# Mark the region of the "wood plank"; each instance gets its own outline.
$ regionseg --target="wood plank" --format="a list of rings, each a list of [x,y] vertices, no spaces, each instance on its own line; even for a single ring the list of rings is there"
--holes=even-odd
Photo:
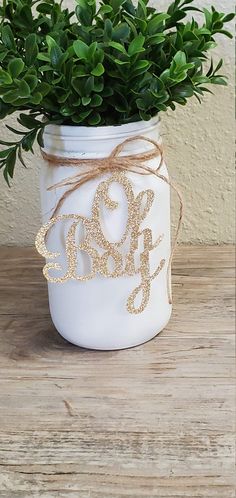
[[[113,352],[86,351],[69,344],[56,333],[50,320],[47,301],[46,285],[41,273],[42,260],[38,258],[32,248],[0,248],[0,494],[1,498],[204,498],[233,498],[235,494],[234,461],[234,420],[235,402],[234,395],[235,346],[234,331],[234,251],[232,247],[179,247],[173,269],[174,295],[174,311],[170,324],[155,340],[135,349]]]
[[[17,375],[31,376],[72,378],[76,375],[85,376],[87,381],[95,376],[101,378],[101,382],[105,382],[111,368],[116,378],[127,376],[135,381],[136,376],[139,377],[141,370],[143,375],[154,375],[154,381],[156,375],[166,377],[207,378],[213,378],[223,377],[230,378],[234,370],[234,336],[222,337],[197,336],[180,338],[176,336],[169,336],[167,329],[154,340],[156,346],[151,342],[139,348],[116,352],[99,352],[78,350],[76,346],[68,344],[51,328],[50,332],[44,330],[42,325],[35,328],[31,319],[28,329],[24,326],[17,335],[17,327],[13,328],[14,333],[10,334],[10,325],[8,329],[7,336],[1,347],[1,375],[7,377]],[[68,361],[70,365],[69,369],[66,368]],[[227,334],[227,328],[222,332]]]
[[[228,479],[228,485],[225,484],[223,479],[218,477],[214,478],[207,477],[195,478],[179,478],[172,475],[168,478],[140,476],[128,476],[112,475],[106,472],[94,476],[88,473],[79,472],[77,467],[64,465],[62,466],[48,466],[46,470],[45,467],[35,466],[29,471],[24,472],[17,467],[10,467],[4,474],[5,483],[8,487],[10,482],[13,489],[9,492],[3,492],[0,498],[22,498],[29,497],[27,493],[30,488],[30,497],[38,498],[124,498],[134,498],[138,497],[143,498],[181,498],[185,497],[190,498],[197,498],[201,497],[208,498],[235,498],[233,487],[233,479]],[[42,487],[42,491],[38,492],[37,487],[36,474],[40,480]],[[18,489],[16,493],[13,488]]]
[[[20,464],[30,466],[33,462],[37,465],[49,465],[52,461],[56,464],[77,464],[78,470],[82,472],[86,471],[96,475],[99,471],[129,476],[146,475],[154,478],[170,475],[174,464],[174,476],[183,477],[195,475],[213,477],[219,474],[230,475],[232,470],[233,448],[234,435],[223,434],[215,432],[189,433],[171,431],[166,433],[162,432],[161,425],[159,431],[153,432],[130,432],[123,431],[105,432],[76,431],[73,427],[71,431],[60,432],[44,430],[32,433],[10,432],[1,435],[1,451],[4,455],[5,465],[15,465]]]
[[[151,378],[147,388],[143,394],[144,382],[138,377],[134,378],[132,393],[124,386],[120,386],[120,382],[125,380],[121,376],[111,382],[107,383],[105,377],[89,377],[87,383],[85,375],[81,379],[78,388],[78,379],[46,378],[39,379],[35,377],[20,378],[6,381],[2,380],[0,385],[1,423],[1,432],[12,430],[23,432],[43,430],[69,431],[74,430],[97,432],[101,431],[143,433],[147,430],[147,412],[148,414],[148,431],[154,434],[157,429],[164,433],[168,433],[173,424],[173,412],[175,417],[174,428],[188,433],[222,431],[222,424],[225,433],[232,433],[234,428],[231,415],[234,409],[234,400],[232,396],[233,384],[226,378],[209,379],[201,378],[180,378],[171,379],[160,377],[155,379]],[[168,404],[172,409],[167,412]]]

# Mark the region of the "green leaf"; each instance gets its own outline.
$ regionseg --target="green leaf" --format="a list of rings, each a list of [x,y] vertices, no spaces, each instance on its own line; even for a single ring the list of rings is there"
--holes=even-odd
[[[86,60],[88,56],[89,47],[81,40],[76,40],[75,42],[74,40],[73,46],[75,53],[78,58],[84,60],[82,59]]]
[[[110,87],[108,87],[106,86],[102,91],[102,96],[103,98],[112,96],[114,94],[114,90]],[[94,90],[96,91],[100,91],[96,88],[96,84]]]
[[[22,148],[23,147],[19,146],[18,151],[18,158],[22,165],[26,168],[27,168],[27,167],[22,155]]]
[[[114,13],[117,13],[124,2],[126,0],[110,0],[112,8],[113,8]]]
[[[164,42],[165,40],[165,36],[162,34],[154,34],[156,35],[152,35],[148,37],[148,44],[153,45],[157,45]]]
[[[101,117],[99,113],[94,113],[89,117],[88,121],[89,125],[96,126],[100,123],[101,119]]]
[[[22,72],[24,68],[24,63],[22,59],[20,58],[15,58],[11,60],[8,65],[8,71],[13,79],[18,77]]]
[[[211,77],[210,80],[211,83],[214,84],[220,85],[227,86],[227,82],[225,78],[218,76],[213,76],[215,77]]]
[[[104,28],[104,41],[108,41],[112,38],[113,26],[113,25],[110,19],[105,19]]]
[[[42,126],[42,123],[30,115],[21,113],[18,119],[18,121],[20,124],[28,129],[34,129],[39,126]]]
[[[128,48],[128,52],[129,56],[132,56],[138,53],[140,53],[144,51],[144,50],[143,46],[145,41],[145,37],[144,36],[140,34],[131,42]]]
[[[89,47],[88,49],[87,56],[90,61],[94,56],[97,50],[97,44],[98,46],[97,42],[93,42]]]
[[[103,99],[100,95],[96,94],[94,94],[91,99],[91,106],[93,107],[97,107],[101,105],[103,101]]]
[[[42,94],[39,92],[35,92],[30,98],[30,103],[36,105],[40,104],[42,100]]]
[[[177,87],[174,88],[174,90],[173,95],[177,95],[181,97],[188,98],[193,96],[194,92],[194,90],[191,84],[187,85],[181,85]]]
[[[72,78],[72,83],[71,81],[73,89],[81,96],[83,95],[84,85],[80,78]]]
[[[91,74],[97,77],[101,76],[105,71],[104,66],[100,63],[98,63],[96,67],[91,71]]]
[[[55,46],[51,48],[50,53],[50,59],[53,67],[57,68],[59,67],[62,55],[62,52],[59,46]]]
[[[180,51],[178,51],[175,55],[173,59],[175,62],[177,67],[180,67],[186,64],[186,56],[184,52]]]
[[[20,16],[19,23],[26,37],[30,29],[33,25],[33,17],[32,12],[30,6],[25,4],[24,3],[23,7],[21,3],[20,14]]]
[[[33,154],[33,146],[36,136],[37,132],[37,128],[36,128],[26,134],[22,141],[22,147],[26,152],[31,151]]]
[[[13,178],[14,171],[16,160],[16,149],[14,148],[9,154],[7,157],[6,162],[6,166],[7,174],[11,177],[9,178]]]
[[[117,42],[111,41],[110,43],[109,41],[109,46],[113,48],[126,55],[127,55],[127,53],[124,46]]]
[[[220,29],[222,30],[218,30],[217,32],[224,35],[230,39],[233,39],[233,35],[228,31],[224,30]],[[217,45],[218,44],[214,45],[217,46]]]
[[[223,21],[225,23],[229,22],[235,18],[235,13],[231,13],[226,15],[225,14]]]
[[[10,74],[6,71],[0,67],[0,85],[8,85],[12,83],[12,79]]]
[[[3,173],[4,178],[9,188],[10,188],[10,184],[8,176],[7,168],[5,166]],[[1,168],[4,164],[0,166]]]
[[[63,95],[58,95],[58,102],[61,103],[65,103],[68,98],[72,93],[71,90],[66,91],[65,93],[65,91],[61,94]],[[74,106],[74,103],[73,104]]]
[[[41,61],[50,62],[50,56],[48,54],[44,53],[38,53],[37,55],[37,59]]]
[[[99,80],[95,80],[94,83],[94,91],[97,92],[102,92],[104,88],[104,84],[103,81]]]
[[[132,78],[137,77],[137,76],[142,74],[148,70],[150,66],[150,62],[146,60],[139,60],[133,65]]]
[[[91,98],[89,97],[82,97],[82,105],[85,106],[89,105],[91,101]]]
[[[58,68],[59,68],[61,59],[62,57],[62,51],[61,49],[55,40],[51,36],[47,35],[46,38],[47,44],[48,44],[50,59],[51,62],[53,67]]]
[[[94,89],[94,77],[92,76],[88,78],[86,82],[84,87],[84,91],[86,96],[89,96],[90,94]]]
[[[45,96],[51,91],[51,87],[50,84],[45,82],[42,82],[37,85],[37,91],[41,94],[43,95],[41,96]]]
[[[134,63],[132,67],[134,71],[141,69],[147,69],[148,66],[150,66],[150,62],[147,60],[138,60],[138,61]]]
[[[9,152],[9,151],[13,150],[12,147],[11,149],[7,149],[3,150],[0,151],[0,159],[6,158],[8,156]]]
[[[127,23],[124,23],[124,22],[115,26],[112,32],[112,40],[116,41],[125,40],[129,37],[130,33],[130,28]]]
[[[18,91],[17,89],[15,90],[10,90],[3,95],[2,98],[3,102],[11,104],[12,103],[18,99]]]
[[[6,57],[7,57],[8,51],[9,50],[4,50],[4,48],[2,52],[0,52],[0,62],[3,62]]]
[[[37,77],[30,74],[28,74],[26,73],[24,77],[25,82],[26,81],[30,88],[30,91],[33,92],[33,91],[37,86],[38,82],[38,78]]]
[[[36,8],[37,12],[44,14],[50,14],[52,11],[53,7],[54,6],[47,3],[42,2],[42,3],[39,4]]]
[[[141,120],[146,121],[150,120],[151,119],[151,115],[147,113],[140,110],[139,113]]]
[[[46,35],[46,39],[47,45],[49,49],[49,51],[55,46],[57,46],[57,42],[56,41],[52,36],[48,35]]]
[[[211,41],[206,43],[205,42],[204,48],[204,52],[207,52],[209,50],[214,49],[217,45],[215,42]]]
[[[147,9],[144,1],[142,0],[138,0],[137,15],[138,18],[141,19],[146,19],[147,15]]]
[[[161,13],[163,14],[158,14],[153,17],[148,23],[148,34],[152,35],[156,33],[161,24],[163,24],[166,20],[170,18],[169,14]]]
[[[40,67],[40,72],[45,72],[54,71],[53,67],[48,64],[45,65],[41,66]]]
[[[215,69],[214,70],[213,74],[215,74],[220,70],[223,65],[223,59],[220,59],[220,60]]]
[[[10,50],[15,51],[16,49],[16,45],[15,41],[11,28],[9,24],[8,24],[4,26],[3,26],[1,31],[2,37],[2,41],[5,46]]]
[[[25,82],[23,78],[20,82],[18,79],[17,83],[18,91],[18,97],[25,98],[25,97],[29,97],[31,92],[30,93],[30,88],[26,81]]]
[[[129,65],[130,64],[129,61],[123,61],[119,59],[115,58],[114,61],[116,64],[121,65]]]
[[[93,17],[96,11],[96,5],[94,0],[89,0],[91,1],[85,0],[76,0],[77,4],[78,4],[75,10],[77,17],[83,26],[90,26],[92,23]]]
[[[33,65],[38,55],[38,46],[36,40],[37,40],[35,32],[27,36],[25,42],[25,61],[27,66],[29,66]]]
[[[101,14],[103,16],[106,14],[113,12],[113,10],[112,6],[108,5],[103,5],[99,8],[98,13],[99,14]]]
[[[44,146],[43,133],[44,135],[44,127],[40,129],[37,135],[37,141],[40,147],[43,148]]]

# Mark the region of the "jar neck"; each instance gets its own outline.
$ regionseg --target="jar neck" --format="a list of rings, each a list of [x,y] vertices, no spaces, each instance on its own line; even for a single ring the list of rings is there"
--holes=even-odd
[[[49,125],[45,127],[44,136],[44,146],[43,150],[47,153],[63,157],[75,157],[92,158],[107,157],[117,145],[121,143],[125,140],[135,136],[142,136],[156,141],[160,143],[160,118],[157,116],[148,121],[142,121],[116,126],[86,127],[82,126],[69,126]],[[150,149],[151,145],[144,141],[138,139],[126,145],[124,149],[124,154],[140,153]]]

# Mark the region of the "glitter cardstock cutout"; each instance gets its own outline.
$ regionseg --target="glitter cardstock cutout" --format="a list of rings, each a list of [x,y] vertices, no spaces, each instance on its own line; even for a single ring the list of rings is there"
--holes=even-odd
[[[151,283],[159,274],[165,264],[165,259],[161,260],[152,274],[150,268],[150,253],[163,241],[163,234],[159,236],[154,243],[151,228],[141,228],[142,223],[148,215],[154,200],[154,192],[149,189],[141,192],[135,197],[131,183],[124,173],[117,171],[99,184],[96,190],[92,206],[92,217],[88,218],[75,214],[67,214],[55,216],[42,226],[37,235],[35,245],[38,253],[47,259],[55,259],[61,255],[57,252],[52,252],[47,249],[46,242],[47,235],[52,227],[63,220],[70,220],[71,224],[68,230],[65,240],[65,248],[67,264],[67,268],[64,274],[56,277],[51,275],[51,270],[62,271],[60,263],[47,262],[43,269],[43,273],[48,282],[63,283],[71,279],[81,281],[86,281],[92,279],[98,274],[108,278],[139,275],[140,283],[128,297],[126,307],[129,313],[134,314],[142,313],[148,304],[150,296]],[[126,197],[128,214],[126,226],[120,241],[114,243],[107,240],[101,226],[100,211],[102,203],[108,210],[116,210],[120,204],[109,197],[109,189],[113,182],[118,183],[123,189]],[[84,251],[90,257],[90,272],[85,275],[78,275],[78,257],[79,251]],[[76,231],[82,224],[84,236],[82,242],[76,243]],[[137,257],[140,239],[142,243],[142,250],[138,255],[138,264]],[[124,247],[128,242],[128,248],[124,255]],[[134,304],[138,301],[138,305]]]

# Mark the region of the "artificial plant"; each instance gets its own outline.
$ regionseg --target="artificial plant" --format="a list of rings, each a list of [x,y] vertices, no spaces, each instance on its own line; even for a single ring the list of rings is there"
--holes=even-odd
[[[148,6],[148,0],[139,0],[137,6],[130,0],[102,0],[97,7],[95,0],[76,0],[75,10],[71,12],[54,0],[4,0],[0,10],[0,119],[19,111],[17,120],[25,129],[17,130],[6,124],[6,127],[18,137],[10,141],[0,141],[6,148],[0,152],[0,164],[7,182],[12,178],[17,156],[23,164],[22,151],[32,151],[35,140],[42,146],[44,127],[49,123],[87,126],[118,125],[140,120],[148,120],[160,111],[166,111],[168,107],[175,109],[176,104],[185,105],[188,98],[195,96],[199,101],[212,84],[226,85],[226,78],[219,74],[223,61],[219,61],[214,67],[212,60],[206,68],[210,50],[216,46],[215,36],[218,32],[231,38],[230,33],[224,29],[224,25],[233,18],[234,14],[218,13],[214,7],[198,9],[193,0],[174,0],[165,12],[159,12],[156,8]],[[204,17],[201,25],[188,14],[199,10]]]

